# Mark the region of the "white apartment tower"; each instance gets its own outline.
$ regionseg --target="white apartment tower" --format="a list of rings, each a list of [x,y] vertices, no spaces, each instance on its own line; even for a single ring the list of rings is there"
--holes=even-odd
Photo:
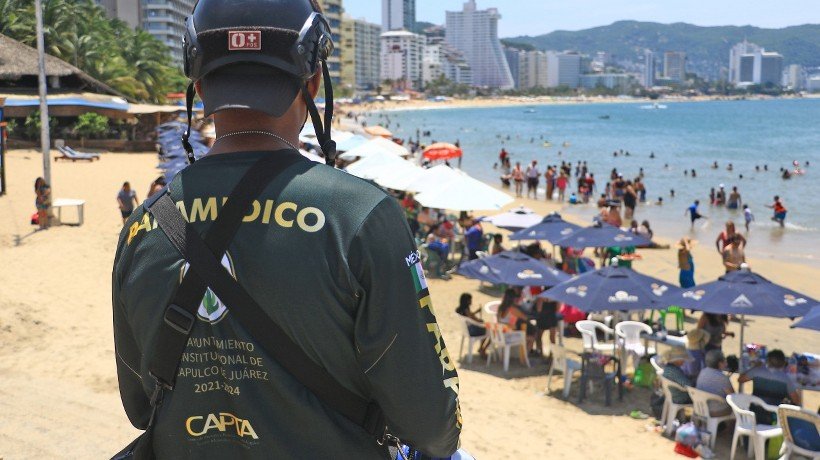
[[[518,73],[519,76],[518,87],[522,89],[541,88],[548,88],[548,59],[546,53],[532,50],[534,51],[524,51],[520,52],[518,62],[519,66]]]
[[[496,7],[478,11],[475,0],[469,0],[464,6],[462,11],[454,12],[446,11],[446,42],[462,53],[471,67],[473,86],[509,89],[514,88],[514,81],[498,36],[498,22],[501,17]]]
[[[95,0],[96,3],[104,8],[107,17],[113,19],[118,19],[124,21],[131,27],[136,29],[140,27],[140,4],[139,0]]]
[[[735,45],[730,51],[729,82],[736,85],[741,83],[744,81],[741,77],[741,57],[745,55],[750,55],[762,51],[762,48],[745,40],[743,42]]]
[[[415,0],[382,0],[382,27],[385,32],[396,30],[406,30],[411,31],[415,28],[416,20],[416,15]]]
[[[577,88],[580,82],[581,66],[581,57],[578,53],[572,52],[547,52],[547,87],[554,87],[565,86],[571,88]]]
[[[422,63],[426,41],[425,37],[406,31],[392,31],[381,34],[381,81],[391,80],[397,89],[408,89],[419,90],[423,87],[422,76]]]
[[[686,77],[686,54],[683,52],[670,51],[664,53],[664,77],[669,80],[677,82],[683,82]]]
[[[141,0],[141,28],[169,47],[172,58],[176,63],[181,65],[183,60],[182,38],[185,32],[185,20],[193,10],[196,0]]]
[[[376,88],[381,81],[380,77],[381,51],[381,36],[382,30],[380,25],[370,23],[362,19],[354,19],[344,15],[343,22],[341,51],[342,67],[342,81],[345,86],[360,90],[371,90]]]

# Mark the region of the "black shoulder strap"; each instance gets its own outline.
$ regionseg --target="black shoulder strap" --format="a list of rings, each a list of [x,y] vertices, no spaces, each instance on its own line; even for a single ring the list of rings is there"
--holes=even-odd
[[[149,364],[150,375],[165,389],[173,389],[181,355],[186,347],[191,328],[195,325],[197,310],[207,288],[205,283],[193,270],[188,270],[171,304],[166,309],[163,322]],[[306,161],[298,152],[281,152],[274,155],[266,155],[251,166],[239,182],[221,209],[216,220],[207,231],[205,243],[214,253],[223,254],[238,229],[242,219],[253,201],[278,174],[299,161]],[[156,204],[165,197],[171,201],[167,187],[145,203],[145,208],[158,220],[155,210]],[[184,235],[186,222],[178,212],[179,221],[172,224],[179,227],[172,232],[162,229],[176,245],[180,237],[175,235]]]
[[[375,402],[368,401],[339,384],[326,370],[309,358],[299,345],[294,342],[280,326],[272,320],[240,284],[221,265],[220,260],[232,234],[218,232],[214,239],[220,243],[224,243],[224,247],[208,244],[216,229],[209,230],[205,242],[184,220],[172,200],[166,195],[157,200],[150,209],[159,226],[190,265],[189,275],[205,282],[226,305],[230,305],[229,310],[257,342],[286,370],[324,403],[364,429],[378,440],[383,440],[386,432],[386,425],[382,412]],[[171,329],[177,332],[176,336],[187,337],[190,332],[201,297],[205,289],[196,292],[193,310],[185,308],[175,302],[166,311],[166,324],[171,323]],[[184,349],[184,343],[181,350],[167,349],[162,360],[169,369],[172,359],[175,373]],[[238,227],[244,213],[232,216]],[[234,199],[235,192],[228,201]],[[226,215],[224,209],[220,216]]]

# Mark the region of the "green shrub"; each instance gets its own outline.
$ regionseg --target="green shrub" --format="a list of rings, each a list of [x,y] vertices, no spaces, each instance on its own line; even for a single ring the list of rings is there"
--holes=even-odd
[[[109,119],[106,117],[92,112],[88,112],[79,116],[76,124],[73,129],[74,133],[81,138],[95,138],[104,136],[108,132],[109,126],[108,127]]]

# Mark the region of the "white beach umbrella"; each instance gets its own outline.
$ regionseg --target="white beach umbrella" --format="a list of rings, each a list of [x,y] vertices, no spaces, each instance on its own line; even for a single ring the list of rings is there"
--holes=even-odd
[[[383,187],[395,190],[407,191],[409,190],[408,186],[412,183],[418,180],[424,176],[428,170],[415,165],[411,161],[405,162],[412,167],[408,168],[402,168],[387,172],[379,177],[376,182]]]
[[[386,139],[377,137],[369,140],[369,141],[350,150],[341,155],[340,158],[347,161],[355,160],[357,158],[365,158],[370,156],[379,155],[408,156],[409,152],[406,148]]]
[[[465,174],[448,181],[427,191],[422,192],[415,197],[418,202],[424,206],[432,208],[462,211],[497,210],[514,201],[512,197],[488,185]]]
[[[503,213],[485,218],[484,221],[491,223],[497,227],[513,231],[515,231],[531,227],[538,224],[543,220],[543,216],[537,214],[530,209],[521,206]]]
[[[415,167],[407,161],[398,156],[392,155],[374,155],[362,159],[352,164],[346,168],[346,171],[351,174],[364,179],[375,180],[394,171],[400,171]]]
[[[424,169],[422,173],[416,178],[408,183],[401,190],[411,191],[420,193],[430,191],[440,187],[453,180],[463,177],[469,177],[463,172],[452,168],[443,164],[428,169]]]
[[[304,156],[310,160],[314,162],[325,164],[325,159],[316,154],[315,153],[300,149],[299,152]]]

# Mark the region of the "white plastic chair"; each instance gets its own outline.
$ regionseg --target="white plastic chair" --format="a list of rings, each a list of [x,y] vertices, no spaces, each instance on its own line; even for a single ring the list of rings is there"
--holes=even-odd
[[[687,392],[686,387],[680,385],[662,376],[660,377],[662,389],[664,396],[664,402],[661,419],[665,427],[665,434],[671,434],[674,428],[674,421],[680,411],[688,407],[692,407],[692,404],[678,404],[673,402],[671,389],[675,389],[685,393]]]
[[[632,357],[633,368],[637,368],[637,363],[639,358],[648,354],[655,354],[655,348],[650,347],[648,348],[643,345],[641,338],[641,333],[651,334],[653,332],[651,327],[643,323],[634,321],[625,321],[618,323],[615,327],[616,336],[620,338],[621,342],[621,361],[625,366],[627,354]]]
[[[663,367],[660,362],[660,357],[657,355],[655,355],[650,358],[650,363],[653,367],[655,370],[656,376],[660,377],[661,376],[663,375]]]
[[[463,320],[462,337],[459,356],[463,359],[463,351],[465,340],[468,340],[468,349],[467,362],[472,364],[473,354],[473,344],[477,341],[480,345],[488,336],[487,332],[486,334],[479,336],[471,336],[469,332],[469,326],[474,326],[484,328],[486,329],[484,324],[464,316]]]
[[[503,366],[504,372],[508,372],[511,349],[520,347],[526,366],[531,367],[528,359],[526,345],[526,336],[524,331],[504,331],[504,325],[499,323],[488,324],[488,331],[493,349],[493,353],[488,353],[487,360],[487,367],[491,363],[493,355],[498,354],[498,357],[503,360]]]
[[[549,393],[551,389],[551,380],[555,369],[560,369],[564,378],[563,397],[567,398],[569,395],[573,377],[576,372],[580,372],[582,368],[581,362],[568,358],[568,351],[562,345],[552,344],[553,361],[548,374],[548,379],[546,393]]]
[[[586,350],[596,352],[604,352],[614,354],[615,350],[615,343],[599,343],[597,337],[597,330],[600,330],[604,332],[606,337],[614,335],[614,331],[602,323],[595,321],[587,320],[577,321],[576,326],[577,330],[581,333],[585,351]]]
[[[724,416],[712,416],[709,407],[709,401],[713,401],[722,404],[726,403],[725,399],[711,393],[692,387],[687,387],[687,390],[693,402],[693,414],[706,420],[706,430],[710,435],[710,449],[714,450],[717,434],[718,425],[722,422],[735,419],[735,415],[731,414]]]
[[[749,409],[752,402],[770,412],[777,413],[777,407],[766,404],[762,399],[748,394],[731,394],[726,396],[726,401],[733,410],[736,420],[730,456],[730,460],[734,459],[738,441],[742,435],[749,437],[747,452],[747,457],[751,457],[752,449],[756,460],[766,460],[765,444],[767,440],[782,435],[782,429],[778,426],[757,424],[755,413]]]
[[[820,459],[820,451],[813,451],[796,445],[794,441],[794,437],[791,431],[791,421],[797,419],[813,424],[816,431],[820,432],[820,415],[796,406],[783,404],[778,407],[778,419],[783,431],[784,441],[781,450],[781,460],[789,460],[793,454],[795,454],[806,457],[812,460],[816,460]]]
[[[499,300],[487,302],[483,307],[483,311],[484,313],[483,317],[489,322],[497,322],[497,311],[501,303],[500,299]]]

